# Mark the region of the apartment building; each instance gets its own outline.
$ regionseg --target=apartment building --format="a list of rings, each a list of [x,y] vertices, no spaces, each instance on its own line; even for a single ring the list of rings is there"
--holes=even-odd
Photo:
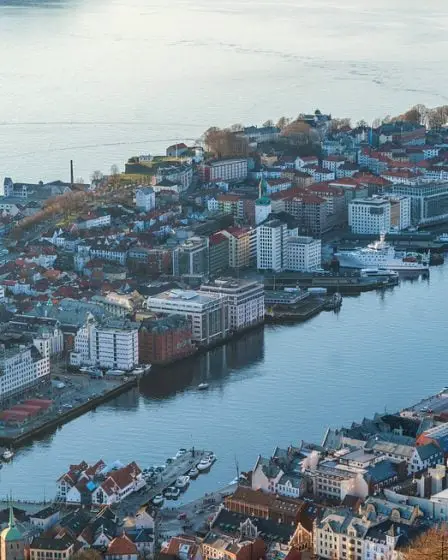
[[[391,227],[391,202],[384,198],[375,197],[368,199],[354,199],[349,203],[348,222],[352,232],[360,234],[378,234],[389,231]]]
[[[263,285],[255,281],[235,279],[218,279],[211,283],[202,285],[199,291],[222,296],[227,299],[229,322],[229,327],[231,331],[237,331],[262,322],[264,318],[264,289]]]
[[[186,275],[207,275],[209,272],[209,238],[193,237],[174,249],[172,254],[173,264],[173,276],[180,277]]]
[[[151,187],[146,187],[137,189],[136,194],[136,204],[137,208],[142,210],[148,212],[155,208],[155,190]]]
[[[321,240],[306,236],[289,236],[286,241],[285,261],[284,266],[285,270],[292,271],[312,271],[321,267]]]
[[[275,272],[279,272],[283,270],[284,264],[284,249],[288,235],[287,224],[277,219],[272,219],[264,222],[257,227],[257,269],[262,270],[271,270]]]
[[[231,183],[246,180],[248,173],[248,160],[245,158],[229,158],[227,159],[218,159],[209,161],[200,166],[199,171],[204,182],[208,182],[225,181]]]
[[[200,344],[207,344],[223,338],[227,336],[229,329],[228,306],[226,298],[219,294],[208,293],[201,291],[188,291],[175,289],[161,293],[155,296],[148,297],[146,305],[148,310],[159,313],[183,315],[190,320],[192,327],[192,339]]]
[[[235,269],[249,268],[256,260],[257,236],[257,231],[255,228],[243,227],[230,227],[220,232],[229,240],[229,267]]]

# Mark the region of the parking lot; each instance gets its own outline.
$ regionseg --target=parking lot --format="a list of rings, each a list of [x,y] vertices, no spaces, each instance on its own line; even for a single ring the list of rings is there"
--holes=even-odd
[[[444,413],[448,414],[448,387],[447,390],[443,390],[435,395],[426,397],[417,403],[403,410],[401,415],[408,416],[412,416],[423,417],[429,414],[439,414]]]

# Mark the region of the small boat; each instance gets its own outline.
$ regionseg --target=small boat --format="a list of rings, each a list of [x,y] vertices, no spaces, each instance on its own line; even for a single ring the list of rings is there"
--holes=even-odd
[[[181,457],[187,453],[187,450],[184,448],[180,448],[176,454],[175,457],[177,459]]]
[[[169,499],[175,499],[179,498],[180,494],[180,489],[175,487],[167,487],[164,492],[164,496]]]
[[[14,454],[11,450],[7,450],[3,453],[2,458],[5,460],[9,460],[13,458]]]
[[[181,490],[185,490],[189,484],[190,482],[190,478],[187,474],[186,476],[182,476],[178,477],[175,483],[176,488],[177,488]]]
[[[152,500],[153,505],[158,506],[159,506],[163,505],[164,501],[164,496],[161,494],[157,494]]]
[[[197,465],[197,469],[201,472],[208,471],[206,470],[210,469],[213,463],[213,461],[208,458],[209,457],[202,459]]]
[[[205,390],[209,388],[209,384],[207,383],[201,383],[198,385],[198,389],[201,390]]]
[[[213,452],[208,455],[208,459],[213,463],[217,460],[217,457],[216,456]]]
[[[138,367],[131,371],[131,375],[140,376],[144,374],[145,373],[145,369],[142,367]]]
[[[189,475],[190,479],[194,479],[200,474],[199,470],[195,467],[193,467],[188,473],[188,477]]]

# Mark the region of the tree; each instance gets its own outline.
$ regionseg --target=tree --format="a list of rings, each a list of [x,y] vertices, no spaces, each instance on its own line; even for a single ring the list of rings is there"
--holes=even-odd
[[[382,119],[378,117],[372,121],[372,127],[375,128],[375,129],[380,127],[382,123]]]
[[[92,173],[91,178],[91,182],[94,183],[100,183],[103,178],[103,174],[100,170],[96,170]]]
[[[366,120],[362,119],[356,123],[357,128],[358,127],[360,127],[364,128],[369,126]]]
[[[291,118],[282,116],[278,121],[276,125],[277,127],[278,128],[282,130],[283,129],[291,122]]]
[[[292,122],[284,128],[281,132],[281,136],[288,139],[290,143],[301,145],[312,142],[312,137],[311,126],[305,122],[300,120],[297,120]]]
[[[347,127],[351,128],[351,122],[350,118],[333,118],[331,121],[331,131],[334,132],[338,132],[343,129]]]
[[[97,551],[93,549],[89,549],[85,550],[81,550],[76,553],[75,554],[72,558],[72,560],[103,560],[103,556]]]
[[[274,127],[274,121],[271,119],[269,119],[265,121],[262,126],[265,127]]]
[[[240,123],[236,123],[236,124],[231,125],[230,130],[232,132],[239,132],[244,130],[244,125]]]
[[[217,157],[240,156],[245,156],[248,154],[249,150],[247,139],[243,136],[238,135],[228,129],[221,129],[214,127],[210,127],[204,134],[203,141],[206,146],[207,150]]]
[[[78,177],[77,179],[76,177],[75,183],[78,184],[84,184],[84,180],[83,177]]]
[[[437,107],[428,110],[427,119],[427,123],[429,128],[438,128],[443,126],[447,124],[448,120],[448,105],[445,105]]]
[[[113,177],[114,176],[119,174],[119,167],[115,164],[113,164],[110,169],[110,173]]]
[[[441,525],[441,526],[433,528],[423,534],[409,547],[405,553],[405,560],[445,560],[448,556],[448,525]]]

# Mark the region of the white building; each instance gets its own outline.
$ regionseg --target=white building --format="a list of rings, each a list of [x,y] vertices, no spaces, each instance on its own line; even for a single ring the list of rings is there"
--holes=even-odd
[[[411,225],[411,201],[410,197],[401,196],[397,195],[386,195],[385,197],[390,201],[391,205],[391,228],[400,231],[409,228]]]
[[[136,194],[136,204],[137,208],[144,210],[145,212],[149,212],[155,208],[155,192],[153,188],[149,187],[145,187],[143,188],[137,189]]]
[[[256,281],[233,279],[219,279],[209,284],[201,285],[200,291],[215,294],[219,294],[227,299],[229,320],[229,326],[232,331],[237,331],[262,322],[264,318],[264,286]]]
[[[49,357],[53,355],[57,355],[62,354],[64,347],[63,333],[58,324],[54,326],[41,326],[33,339],[33,343],[43,357]]]
[[[248,160],[245,158],[231,158],[229,159],[220,159],[208,162],[201,167],[201,171],[203,178],[206,182],[212,182],[221,181],[234,182],[246,180],[248,173]]]
[[[37,385],[42,381],[48,380],[50,375],[50,360],[48,356],[48,348],[45,349],[46,357],[42,356],[34,346],[5,349],[5,347],[0,348],[0,402],[12,397],[19,395]]]
[[[110,226],[111,222],[111,214],[100,214],[98,215],[90,215],[85,218],[80,220],[77,224],[78,229],[90,229],[97,228],[106,227]]]
[[[352,232],[360,234],[378,234],[389,231],[391,227],[391,202],[383,198],[377,197],[366,199],[354,199],[349,204],[349,211],[348,222]]]
[[[74,348],[70,355],[70,364],[77,367],[87,365],[126,371],[132,370],[138,363],[139,359],[138,350],[138,328],[136,324],[121,320],[110,320],[101,324],[96,322],[93,316],[89,315],[85,323],[78,331],[75,337]]]
[[[271,270],[275,272],[279,272],[283,270],[283,257],[284,249],[288,235],[288,231],[287,224],[277,219],[273,219],[263,223],[257,227],[257,269],[262,270]]]
[[[223,297],[219,294],[206,293],[199,291],[186,291],[178,289],[164,292],[157,295],[148,297],[147,302],[147,307],[150,311],[169,314],[178,314],[183,315],[191,321],[192,329],[192,339],[202,344],[207,344],[223,338],[228,334],[229,327],[228,308],[227,298]]]
[[[268,197],[264,196],[257,199],[255,205],[255,224],[258,225],[267,219],[269,215],[272,211],[272,206],[271,201]]]
[[[287,238],[286,245],[286,255],[284,269],[290,271],[310,271],[315,270],[321,267],[321,240],[306,236],[292,236]]]

